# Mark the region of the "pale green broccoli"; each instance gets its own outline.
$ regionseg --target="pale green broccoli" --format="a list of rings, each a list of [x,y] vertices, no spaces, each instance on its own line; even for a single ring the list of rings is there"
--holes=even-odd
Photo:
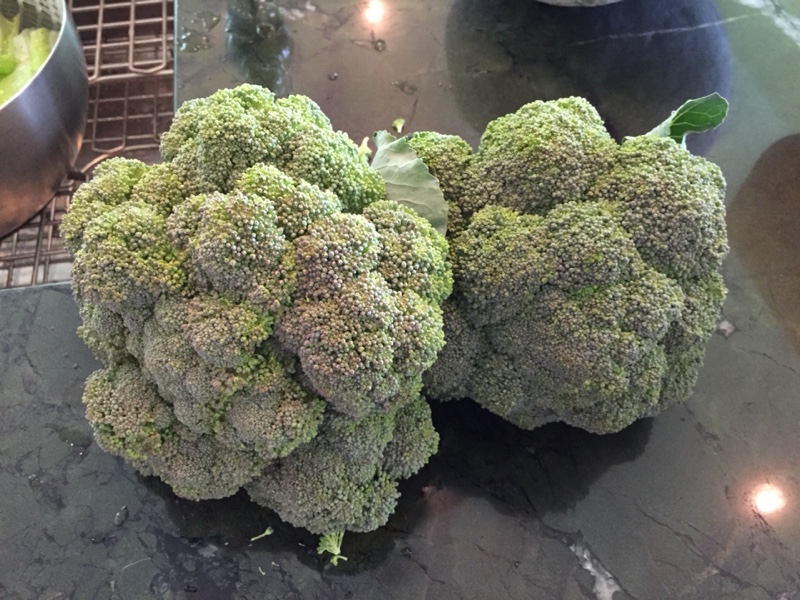
[[[318,547],[318,554],[329,553],[331,554],[330,561],[333,566],[337,566],[339,561],[342,560],[346,561],[348,557],[342,556],[341,551],[344,531],[339,531],[321,535]]]
[[[455,285],[444,307],[445,347],[425,377],[427,395],[440,399],[468,397],[522,427],[532,428],[551,421],[562,421],[596,432],[613,432],[686,399],[694,384],[708,338],[714,330],[725,292],[719,272],[727,247],[724,213],[724,180],[717,166],[688,152],[672,139],[649,135],[614,143],[596,112],[586,100],[572,98],[551,102],[535,102],[489,124],[476,153],[468,153],[466,143],[456,137],[429,133],[412,135],[409,142],[438,179],[456,220],[447,223]]]
[[[74,255],[73,288],[83,321],[78,333],[106,366],[88,380],[84,400],[99,444],[145,473],[159,476],[179,495],[193,499],[225,497],[246,486],[256,499],[295,524],[323,534],[347,529],[364,531],[384,524],[397,499],[397,480],[415,473],[436,449],[438,439],[427,406],[420,398],[422,376],[444,344],[441,304],[453,288],[447,242],[424,218],[384,197],[382,175],[372,170],[345,136],[335,132],[314,102],[299,96],[278,101],[264,88],[244,86],[187,104],[162,142],[163,164],[150,166],[124,159],[108,159],[76,195],[62,227]],[[294,497],[289,508],[284,498],[309,485],[320,485],[319,491]],[[272,489],[278,478],[286,490]]]

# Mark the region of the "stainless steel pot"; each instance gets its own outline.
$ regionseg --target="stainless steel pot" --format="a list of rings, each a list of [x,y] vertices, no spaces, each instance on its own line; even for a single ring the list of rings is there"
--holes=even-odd
[[[21,0],[21,26],[26,27],[44,26],[59,31],[57,40],[49,57],[41,69],[25,87],[0,107],[0,236],[4,236],[18,228],[45,206],[64,180],[77,157],[80,148],[88,110],[88,82],[83,51],[64,0]],[[9,0],[0,0],[4,13],[8,13]]]

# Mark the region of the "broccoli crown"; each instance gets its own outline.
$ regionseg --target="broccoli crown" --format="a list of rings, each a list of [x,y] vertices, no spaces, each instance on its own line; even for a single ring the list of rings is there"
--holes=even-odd
[[[527,429],[556,419],[597,432],[612,432],[688,398],[725,294],[719,270],[727,249],[723,202],[725,182],[718,168],[669,139],[648,135],[614,143],[596,113],[584,100],[572,98],[553,102],[535,102],[489,124],[476,153],[469,154],[457,137],[423,133],[410,141],[442,185],[451,208],[458,209],[458,227],[448,230],[455,289],[443,307],[446,345],[425,377],[425,393],[439,399],[470,397],[496,413]]]
[[[417,471],[434,451],[438,440],[421,397],[422,376],[444,344],[441,305],[453,288],[447,241],[415,212],[383,199],[383,183],[345,136],[332,131],[328,120],[312,100],[298,96],[278,101],[263,88],[244,86],[184,105],[161,146],[165,162],[151,166],[124,159],[108,159],[75,197],[63,227],[74,256],[73,287],[83,321],[78,333],[107,367],[88,379],[84,400],[99,444],[144,472],[162,478],[179,495],[193,499],[225,497],[245,486],[271,491],[255,496],[297,524],[314,530],[371,529],[385,522],[395,505],[397,480]],[[325,473],[331,489],[293,499],[304,505],[286,509],[284,502],[312,473]],[[323,527],[321,515],[333,510],[339,515]],[[283,493],[271,489],[277,480],[287,487]],[[345,478],[341,486],[333,484],[336,473]]]

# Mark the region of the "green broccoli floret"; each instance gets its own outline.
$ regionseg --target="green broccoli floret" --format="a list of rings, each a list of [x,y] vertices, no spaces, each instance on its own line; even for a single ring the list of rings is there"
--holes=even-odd
[[[459,207],[457,227],[448,230],[455,293],[443,305],[446,345],[425,377],[426,394],[441,399],[469,397],[520,426],[530,429],[550,421],[563,421],[596,432],[613,432],[685,399],[691,391],[725,293],[718,271],[727,250],[723,200],[725,183],[717,166],[693,156],[671,139],[648,135],[615,144],[588,102],[574,98],[551,102],[535,102],[489,124],[477,152],[467,155],[465,145],[452,136],[420,133],[409,140],[447,192],[449,204]]]
[[[138,460],[160,451],[162,439],[174,426],[176,422],[171,408],[159,395],[155,387],[143,377],[141,370],[135,362],[119,362],[112,367],[95,372],[87,379],[83,402],[86,406],[87,418],[94,424],[97,441],[103,449],[117,455]]]
[[[170,485],[176,493],[190,499],[221,498],[235,493],[243,484],[257,476],[266,461],[258,454],[247,449],[220,444],[215,437],[195,433],[177,420],[171,406],[161,398],[155,386],[144,378],[138,364],[127,362],[92,374],[87,381],[83,401],[87,408],[87,418],[92,422],[97,442],[104,450],[122,457],[146,475],[156,475]]]
[[[390,202],[381,202],[371,206],[361,215],[338,213],[321,220],[310,227],[308,235],[297,239],[298,290],[302,296],[276,323],[277,338],[283,346],[298,357],[303,370],[313,388],[343,412],[357,418],[379,406],[384,408],[418,394],[421,386],[420,374],[431,365],[444,343],[440,304],[451,288],[451,277],[446,259],[446,243],[428,223],[409,214],[408,210]]]
[[[462,230],[466,225],[466,219],[462,213],[461,202],[468,178],[469,166],[474,158],[472,149],[467,142],[458,136],[441,134],[433,132],[419,132],[408,136],[408,143],[428,168],[432,175],[437,178],[442,193],[448,204],[447,223],[447,229],[450,235]]]
[[[75,193],[70,204],[69,211],[64,215],[60,228],[60,233],[64,240],[65,247],[74,255],[83,243],[83,236],[87,224],[110,208],[129,201],[133,188],[139,180],[148,170],[148,166],[140,160],[120,158],[112,158],[101,163],[94,169],[90,185],[81,186]]]
[[[286,521],[323,535],[345,530],[370,531],[385,524],[394,509],[398,496],[396,479],[414,474],[437,449],[438,439],[430,420],[430,410],[424,400],[418,397],[401,408],[389,411],[374,411],[366,418],[355,420],[340,414],[331,414],[327,416],[317,436],[309,443],[300,447],[287,457],[270,465],[261,477],[245,487],[253,500],[273,509]]]
[[[385,197],[385,183],[378,172],[370,168],[354,142],[342,133],[320,127],[309,127],[297,130],[284,144],[284,155],[279,167],[287,173],[332,192],[341,200],[344,210],[348,212],[359,212],[366,206]]]
[[[468,217],[487,204],[509,207],[523,213],[542,213],[558,203],[582,199],[600,174],[607,170],[616,154],[616,144],[609,134],[596,110],[585,99],[572,97],[548,102],[537,101],[523,106],[516,112],[499,118],[489,123],[481,139],[477,155],[466,170],[466,181],[459,202],[462,212]]]
[[[269,91],[243,87],[231,90],[221,90],[206,98],[191,100],[182,105],[175,115],[174,123],[161,139],[161,154],[163,159],[173,163],[179,176],[186,182],[190,192],[228,192],[242,172],[254,164],[279,160],[282,154],[282,142],[290,134],[291,114],[277,107],[273,93]]]
[[[235,303],[224,296],[211,294],[194,297],[186,304],[186,318],[183,328],[184,337],[203,360],[210,365],[221,368],[234,368],[241,367],[253,357],[258,345],[267,339],[272,332],[273,319],[257,307],[246,302]]]
[[[435,454],[438,448],[439,437],[433,426],[430,406],[420,398],[415,401],[401,407],[396,413],[394,421],[394,430],[391,438],[383,451],[383,462],[382,469],[393,479],[407,478],[416,473],[425,465],[430,457]]]
[[[180,253],[169,243],[166,220],[155,211],[151,205],[135,202],[129,202],[106,210],[87,223],[84,230],[82,244],[74,253],[72,280],[77,294],[87,302],[106,306],[118,312],[135,309],[146,310],[160,294],[180,290],[184,284],[186,276],[181,264]]]
[[[133,187],[131,191],[130,200],[149,204],[154,207],[157,213],[165,218],[171,214],[173,208],[183,202],[188,194],[185,184],[177,174],[172,163],[162,163],[148,167]],[[104,166],[110,161],[106,161],[99,166]]]
[[[448,248],[446,240],[433,229],[427,221],[409,208],[400,206],[392,202],[376,202],[367,207],[363,213],[376,229],[380,248],[378,270],[391,288],[396,291],[410,290],[435,303],[441,303],[452,291],[453,282],[450,265],[447,261]]]
[[[236,493],[243,485],[259,476],[266,462],[261,456],[245,447],[233,447],[220,443],[218,436],[196,433],[179,422],[170,434],[163,439],[160,451],[149,456],[146,461],[130,460],[131,464],[143,474],[157,476],[170,486],[176,494],[187,499],[196,500],[225,498]]]
[[[213,291],[239,301],[255,294],[268,310],[275,312],[286,303],[294,288],[292,249],[277,221],[277,215],[273,204],[268,199],[252,194],[244,194],[235,190],[226,195],[218,192],[191,198],[188,202],[176,207],[168,222],[168,230],[173,243],[186,250],[187,269],[201,282],[206,281]]]
[[[272,92],[255,85],[243,85],[236,88],[221,90],[206,98],[191,100],[181,106],[169,131],[161,138],[161,155],[164,160],[173,163],[177,176],[183,181],[188,193],[230,192],[246,169],[261,164],[274,165],[286,174],[334,193],[347,211],[358,212],[366,205],[385,196],[384,181],[359,154],[357,146],[344,134],[333,130],[327,118],[313,101],[301,95],[277,100]]]
[[[248,85],[185,104],[162,143],[163,164],[149,167],[134,161],[109,161],[81,188],[64,223],[74,256],[73,287],[84,322],[79,332],[107,367],[90,380],[85,397],[99,443],[145,473],[161,477],[178,494],[191,499],[226,497],[246,485],[258,490],[277,478],[325,473],[328,491],[293,498],[292,523],[319,531],[327,502],[342,506],[336,517],[326,517],[324,531],[373,528],[386,521],[397,499],[397,480],[416,472],[435,450],[437,439],[426,405],[419,406],[423,374],[444,344],[441,305],[453,287],[446,240],[413,211],[383,199],[384,182],[343,134],[335,133],[317,105],[300,95],[277,101],[269,91]],[[259,500],[281,512],[285,496],[266,491]]]
[[[146,475],[156,475],[173,487],[175,492],[189,499],[220,498],[233,494],[246,482],[257,476],[266,462],[263,457],[247,448],[222,444],[213,436],[194,433],[177,419],[172,407],[162,399],[153,383],[145,379],[139,366],[132,362],[125,362],[92,374],[87,381],[84,397],[88,419],[92,422],[97,442],[104,450],[122,457]]]
[[[298,281],[299,292],[309,298],[318,299],[328,298],[340,292],[345,282],[359,275],[368,273],[377,267],[380,256],[379,239],[374,225],[364,216],[345,213],[336,213],[318,221],[310,227],[307,235],[297,239],[295,243],[297,269],[304,274]]]
[[[279,457],[288,455],[300,444],[308,442],[316,436],[326,403],[321,398],[305,390],[292,376],[292,372],[273,355],[260,360],[257,369],[251,379],[252,384],[232,395],[227,413],[220,432],[220,438],[230,445],[243,445],[255,449],[260,455]]]
[[[259,197],[271,201],[277,214],[277,223],[287,240],[292,240],[306,234],[310,225],[315,222],[341,211],[342,206],[338,197],[331,192],[322,190],[318,187],[301,179],[296,179],[283,173],[280,169],[272,165],[258,164],[244,172],[236,185],[236,189],[246,194],[254,194]]]
[[[97,358],[107,365],[124,361],[127,357],[128,353],[126,346],[128,335],[122,316],[110,309],[100,305],[87,303],[80,305],[79,312],[82,322],[78,329],[78,334]]]
[[[556,419],[594,431],[611,431],[627,426],[658,400],[662,378],[667,375],[664,360],[645,370],[672,321],[678,317],[684,296],[679,286],[644,263],[607,203],[563,203],[544,216],[520,215],[504,207],[487,206],[476,214],[469,227],[451,242],[456,285],[451,311],[459,313],[444,351],[426,377],[427,392],[437,397],[454,397],[454,392],[472,398],[520,426],[531,428]],[[615,415],[591,413],[590,406],[603,410],[614,405]],[[469,382],[457,381],[466,376]]]
[[[725,182],[719,167],[700,157],[695,156],[670,139],[651,135],[625,139],[620,147],[614,166],[596,182],[587,195],[590,200],[607,199],[618,203],[623,227],[630,235],[643,259],[656,269],[675,279],[686,280],[704,276],[719,269],[728,251],[724,204]]]

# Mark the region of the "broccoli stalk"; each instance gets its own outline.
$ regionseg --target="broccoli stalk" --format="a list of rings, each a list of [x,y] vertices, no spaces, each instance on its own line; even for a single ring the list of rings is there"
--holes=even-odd
[[[317,549],[318,555],[327,552],[331,554],[330,561],[333,566],[338,566],[338,562],[341,560],[347,561],[347,558],[341,554],[341,549],[344,533],[344,531],[336,531],[320,536],[319,544]]]

